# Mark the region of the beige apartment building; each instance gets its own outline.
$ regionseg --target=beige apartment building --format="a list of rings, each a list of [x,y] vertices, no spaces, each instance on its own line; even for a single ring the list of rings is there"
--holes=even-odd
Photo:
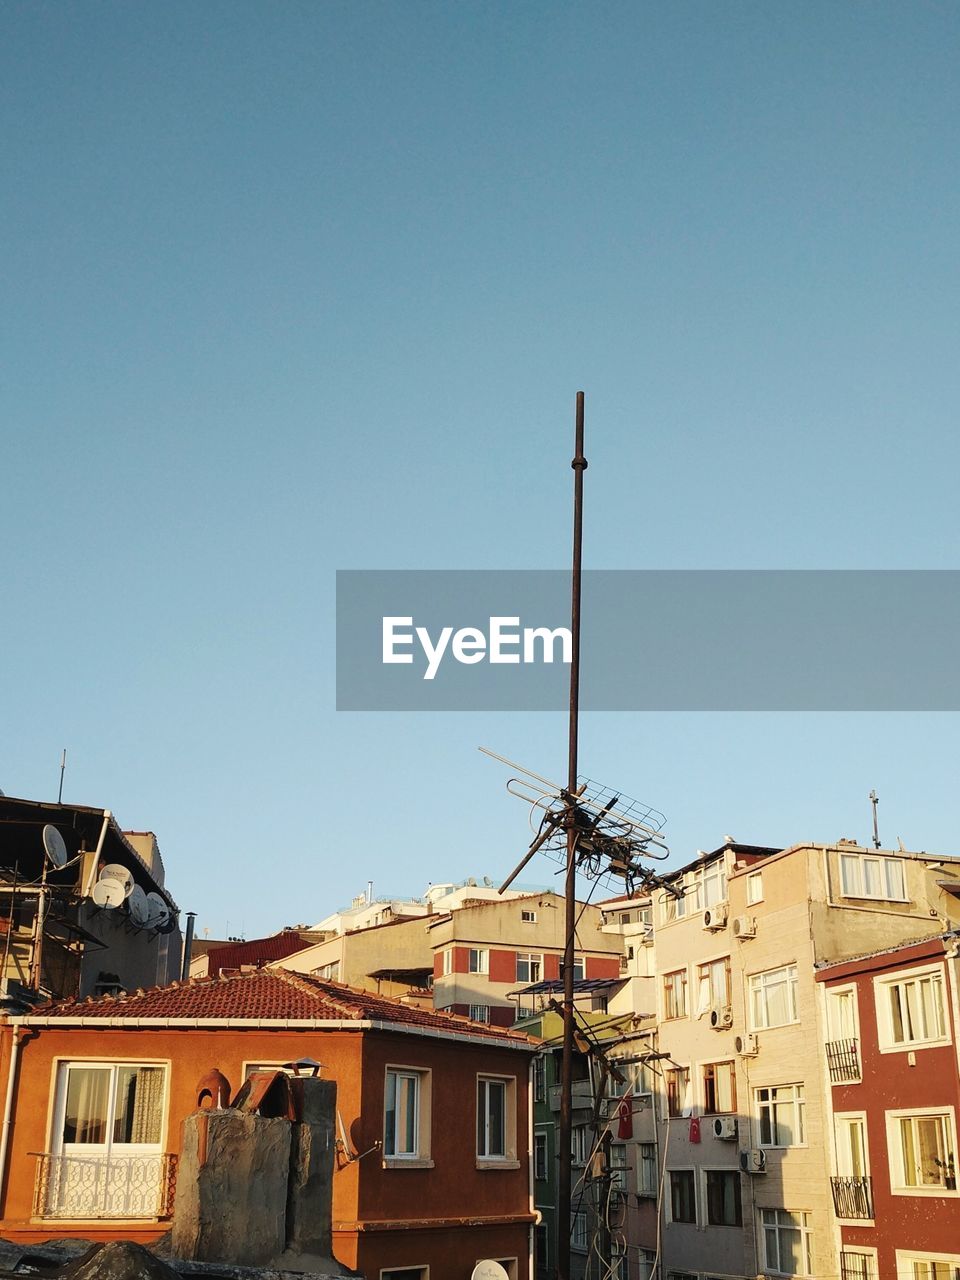
[[[428,1002],[433,968],[433,955],[426,929],[426,919],[422,917],[388,922],[332,935],[313,945],[276,961],[275,966],[321,977],[390,996],[401,997],[412,991],[422,991],[424,999]]]
[[[960,918],[960,903],[939,884],[950,861],[926,854],[864,848],[850,840],[830,845],[803,844],[780,850],[728,843],[673,874],[669,888],[654,894],[658,1041],[660,1079],[658,1156],[662,1177],[658,1234],[632,1241],[634,1259],[623,1280],[723,1280],[761,1275],[840,1276],[839,1229],[831,1194],[832,1156],[825,1043],[845,1034],[846,1027],[828,1026],[814,967],[820,962],[848,957],[954,925]]]

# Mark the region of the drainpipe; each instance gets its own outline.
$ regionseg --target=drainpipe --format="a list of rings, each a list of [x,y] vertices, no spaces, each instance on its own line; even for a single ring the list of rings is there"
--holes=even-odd
[[[190,964],[196,916],[196,912],[187,912],[187,918],[186,933],[183,946],[183,952],[181,970],[181,981],[188,981],[190,974]]]
[[[5,1212],[5,1201],[4,1184],[6,1174],[10,1132],[13,1118],[19,1053],[21,1044],[21,1027],[19,1018],[14,1018],[9,1021],[12,1028],[12,1039],[5,1104],[0,1141],[0,1194]]]
[[[96,879],[99,862],[112,813],[108,810],[104,810],[103,822],[95,853],[90,865],[91,869],[86,883],[83,887],[83,897],[90,897]]]

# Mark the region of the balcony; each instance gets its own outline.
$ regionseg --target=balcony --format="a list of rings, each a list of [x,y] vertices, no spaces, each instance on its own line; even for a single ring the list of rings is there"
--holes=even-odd
[[[842,1176],[831,1178],[831,1184],[835,1213],[839,1219],[873,1219],[872,1182],[871,1177],[856,1177]]]
[[[592,1109],[594,1105],[594,1097],[590,1081],[586,1080],[573,1080],[572,1085],[572,1106],[573,1110],[582,1109]],[[561,1086],[554,1086],[548,1090],[548,1100],[551,1111],[560,1111]]]
[[[46,1219],[96,1220],[115,1219],[161,1219],[172,1215],[178,1156],[169,1153],[120,1155],[96,1152],[91,1154],[56,1155],[49,1153],[39,1154],[34,1197],[34,1216]]]
[[[852,1038],[826,1042],[825,1047],[830,1079],[832,1083],[859,1082],[861,1078],[861,1070],[859,1056],[858,1041]]]

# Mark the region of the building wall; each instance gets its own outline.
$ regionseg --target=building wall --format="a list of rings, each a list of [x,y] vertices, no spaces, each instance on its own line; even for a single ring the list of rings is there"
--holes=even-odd
[[[946,956],[943,941],[938,939],[832,968],[821,973],[825,996],[839,988],[854,987],[856,994],[861,1081],[833,1083],[830,1087],[833,1114],[866,1113],[870,1176],[872,1180],[873,1221],[845,1222],[840,1229],[843,1245],[877,1249],[878,1276],[897,1274],[897,1250],[948,1255],[960,1252],[960,1191],[940,1194],[893,1194],[886,1112],[938,1107],[953,1110],[955,1123],[960,1123],[960,1083],[958,1079],[957,990],[957,960]],[[904,974],[934,965],[943,967],[949,1043],[880,1052],[875,978]]]
[[[323,1075],[338,1082],[337,1108],[354,1152],[360,1154],[382,1141],[384,1073],[387,1064],[416,1066],[433,1071],[432,1169],[384,1169],[379,1149],[351,1162],[338,1159],[333,1185],[334,1253],[346,1266],[363,1266],[371,1277],[382,1267],[430,1263],[433,1275],[467,1280],[477,1259],[490,1256],[527,1258],[530,1217],[527,1184],[528,1134],[526,1121],[528,1052],[490,1048],[411,1035],[347,1031],[120,1029],[108,1028],[32,1029],[22,1047],[0,1236],[18,1241],[42,1240],[54,1235],[97,1239],[130,1238],[148,1244],[163,1235],[169,1223],[89,1223],[32,1219],[38,1153],[52,1150],[51,1094],[59,1060],[152,1061],[169,1063],[164,1151],[178,1152],[183,1118],[196,1108],[198,1082],[215,1066],[227,1076],[235,1092],[244,1078],[244,1064],[313,1057],[324,1064]],[[516,1159],[509,1168],[478,1169],[475,1154],[477,1072],[515,1077]],[[12,1032],[3,1026],[0,1086],[5,1088]],[[464,1249],[480,1250],[467,1267]],[[461,1239],[464,1218],[474,1225]],[[415,1232],[407,1226],[412,1218],[420,1224]]]
[[[395,983],[370,977],[371,973],[393,967],[397,969],[429,968],[433,963],[433,955],[423,919],[415,919],[338,935],[278,961],[278,965],[298,972],[315,973],[332,964],[339,965],[336,981],[389,995],[407,990],[409,983],[403,981]]]

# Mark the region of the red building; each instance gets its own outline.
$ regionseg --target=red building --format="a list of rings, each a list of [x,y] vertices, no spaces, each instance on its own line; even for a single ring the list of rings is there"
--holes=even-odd
[[[324,1064],[322,1074],[337,1081],[337,1106],[344,1136],[333,1179],[333,1250],[338,1260],[376,1280],[402,1273],[404,1280],[468,1280],[477,1261],[490,1258],[502,1262],[512,1280],[529,1277],[534,1217],[530,1182],[528,1086],[534,1043],[526,1035],[419,1008],[318,978],[271,968],[94,1000],[61,1002],[0,1023],[0,1078],[10,1122],[0,1143],[0,1236],[22,1242],[72,1236],[95,1240],[126,1238],[150,1244],[169,1229],[183,1119],[196,1108],[198,1082],[216,1066],[237,1089],[252,1069],[311,1058]]]
[[[821,968],[817,976],[824,989],[827,1034],[826,1057],[830,1083],[835,1170],[832,1187],[841,1248],[841,1280],[960,1280],[960,1192],[957,1181],[960,1080],[958,1073],[958,956],[960,934],[954,931]]]

